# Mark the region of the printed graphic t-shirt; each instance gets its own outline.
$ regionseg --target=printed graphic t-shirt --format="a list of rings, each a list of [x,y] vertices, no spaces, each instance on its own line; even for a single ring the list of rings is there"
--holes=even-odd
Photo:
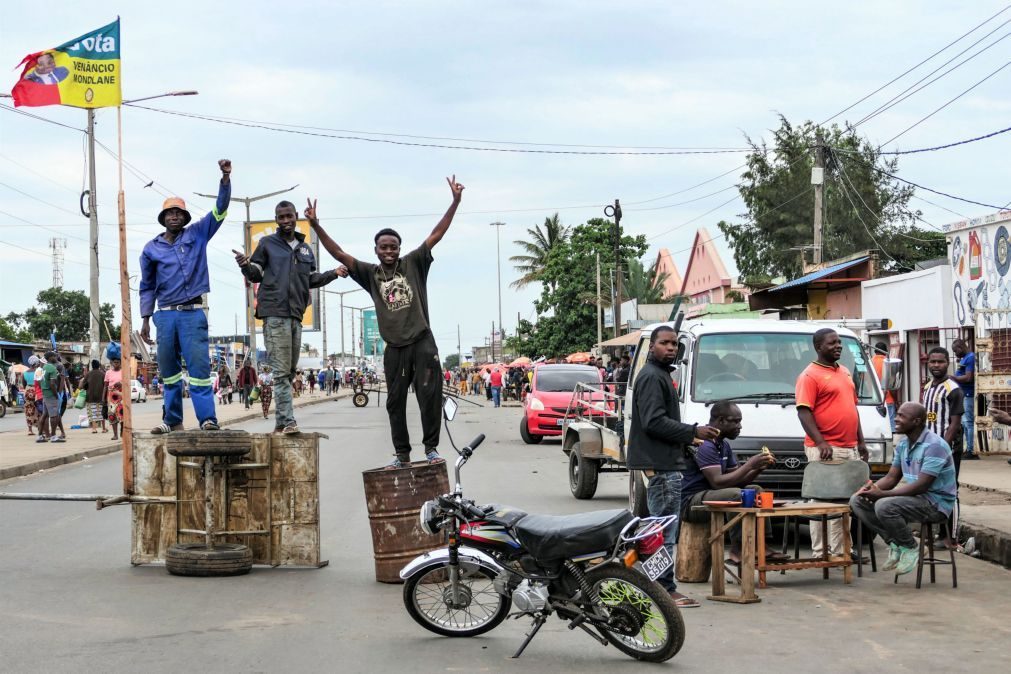
[[[407,346],[420,340],[430,329],[427,295],[427,277],[433,258],[427,243],[423,242],[419,247],[399,259],[393,273],[388,273],[381,266],[356,260],[348,275],[370,294],[375,304],[379,332],[385,342],[392,347]]]

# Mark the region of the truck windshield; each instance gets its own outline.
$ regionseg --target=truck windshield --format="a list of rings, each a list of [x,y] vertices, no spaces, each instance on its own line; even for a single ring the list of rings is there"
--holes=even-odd
[[[816,358],[811,335],[802,333],[737,333],[703,335],[698,340],[693,364],[694,374],[691,391],[693,400],[707,402],[744,396],[752,400],[760,399],[763,394],[781,403],[788,397],[792,400],[798,375]],[[869,362],[859,342],[852,337],[842,336],[843,351],[840,363],[851,372],[860,404],[878,405],[881,400]]]
[[[593,385],[599,384],[600,380],[599,373],[592,369],[588,368],[584,370],[562,370],[542,369],[537,371],[537,378],[535,386],[537,390],[547,392],[572,392],[578,382]]]

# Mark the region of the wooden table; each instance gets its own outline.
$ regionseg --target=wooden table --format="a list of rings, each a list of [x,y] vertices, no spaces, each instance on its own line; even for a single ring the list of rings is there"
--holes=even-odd
[[[848,584],[852,582],[852,570],[850,530],[850,509],[848,504],[841,504],[818,502],[798,502],[767,509],[757,508],[704,506],[711,514],[710,542],[712,553],[712,595],[708,596],[709,600],[737,603],[754,603],[762,601],[755,593],[755,570],[759,575],[759,588],[767,588],[766,573],[770,571],[822,568],[827,578],[829,568],[843,568],[844,582]],[[816,517],[821,515],[840,516],[842,520],[843,538],[842,556],[833,558],[828,555],[829,543],[827,520],[821,522],[824,544],[822,557],[791,559],[787,561],[770,563],[766,561],[765,519],[779,517]],[[724,538],[726,531],[739,523],[742,529],[741,546],[740,583],[741,591],[739,595],[733,596],[726,593],[723,563],[724,557]],[[727,514],[734,516],[726,520]]]

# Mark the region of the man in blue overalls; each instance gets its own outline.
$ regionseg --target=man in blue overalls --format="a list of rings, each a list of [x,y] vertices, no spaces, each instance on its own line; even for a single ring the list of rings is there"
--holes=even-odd
[[[215,209],[189,227],[191,216],[181,198],[173,197],[166,200],[157,219],[167,230],[146,244],[141,255],[140,307],[143,320],[141,337],[148,344],[154,344],[150,337],[150,319],[153,315],[157,333],[157,358],[164,391],[164,422],[152,429],[152,433],[161,434],[183,429],[183,390],[181,358],[185,360],[189,377],[189,392],[201,430],[219,430],[213,398],[208,345],[208,326],[203,297],[210,290],[206,247],[225,219],[230,199],[231,160],[223,159],[218,162],[222,175]],[[156,301],[159,311],[154,312]]]

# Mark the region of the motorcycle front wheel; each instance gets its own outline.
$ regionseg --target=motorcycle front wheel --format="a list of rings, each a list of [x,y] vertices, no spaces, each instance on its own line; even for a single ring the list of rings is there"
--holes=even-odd
[[[493,582],[496,573],[482,567],[470,571],[460,566],[459,593],[455,600],[450,582],[448,564],[423,570],[407,579],[404,588],[404,601],[407,611],[416,622],[432,632],[449,637],[470,637],[489,632],[507,617],[512,601],[496,592]]]
[[[664,662],[678,653],[684,643],[685,627],[680,611],[668,593],[658,584],[636,571],[617,564],[608,564],[586,572],[586,579],[593,588],[614,629],[603,628],[604,635],[616,648],[636,659],[653,662]]]

